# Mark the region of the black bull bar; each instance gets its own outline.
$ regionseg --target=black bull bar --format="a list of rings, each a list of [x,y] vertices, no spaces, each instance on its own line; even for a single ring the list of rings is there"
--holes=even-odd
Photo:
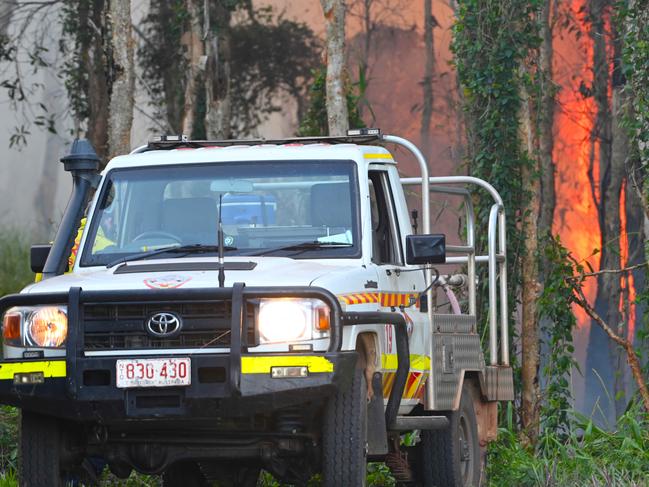
[[[14,306],[67,305],[68,315],[68,336],[66,342],[66,393],[72,399],[76,398],[80,387],[77,374],[77,363],[84,353],[83,305],[88,303],[99,304],[112,304],[134,302],[141,303],[161,301],[170,302],[212,301],[230,300],[232,304],[230,335],[228,378],[230,393],[235,396],[240,394],[241,369],[242,355],[250,345],[247,340],[249,328],[256,325],[248,320],[245,312],[247,300],[264,298],[309,298],[321,300],[330,307],[330,340],[327,353],[341,352],[343,326],[362,324],[394,324],[398,359],[398,368],[386,410],[386,424],[391,425],[395,420],[406,383],[409,367],[409,346],[405,319],[401,313],[367,312],[343,312],[338,299],[328,290],[316,287],[247,287],[242,283],[236,283],[230,288],[172,289],[85,291],[78,287],[71,287],[68,292],[23,294],[8,295],[0,299],[0,316]]]

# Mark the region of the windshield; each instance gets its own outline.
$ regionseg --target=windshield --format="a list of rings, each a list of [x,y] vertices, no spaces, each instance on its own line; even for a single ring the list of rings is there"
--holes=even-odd
[[[358,202],[355,164],[351,161],[265,161],[164,166],[114,170],[109,173],[90,225],[80,264],[84,266],[105,265],[121,258],[166,247],[194,245],[216,245],[219,209],[221,213],[227,255],[263,255],[263,251],[274,249],[270,255],[300,258],[346,258],[359,256]],[[290,246],[306,243],[316,244],[297,250]],[[184,255],[180,253],[159,254],[164,258]]]

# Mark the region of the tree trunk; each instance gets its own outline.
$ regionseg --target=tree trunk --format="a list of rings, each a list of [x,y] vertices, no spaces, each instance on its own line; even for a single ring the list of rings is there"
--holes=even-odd
[[[349,126],[347,101],[345,92],[344,73],[345,17],[345,5],[344,0],[320,0],[324,15],[326,28],[326,50],[327,66],[326,89],[326,101],[329,135],[336,136],[346,135]]]
[[[540,394],[538,376],[540,359],[537,303],[539,291],[538,242],[538,230],[537,226],[540,204],[540,181],[538,176],[539,164],[536,157],[539,142],[537,136],[538,130],[535,124],[537,117],[534,109],[535,101],[530,98],[524,85],[522,85],[521,141],[525,144],[521,153],[526,153],[530,159],[529,164],[524,164],[521,171],[523,190],[526,194],[526,204],[522,211],[525,249],[522,256],[521,309],[521,370],[522,392],[521,413],[523,442],[529,444],[535,444],[538,438],[540,423]]]
[[[455,141],[453,151],[453,161],[460,167],[465,164],[466,170],[462,173],[471,174],[472,147],[469,141],[471,138],[470,133],[472,124],[469,113],[462,108],[466,105],[464,94],[464,90],[456,71],[451,75],[454,76],[455,94],[457,98],[457,102],[454,107],[455,123]],[[456,0],[451,0],[449,3],[453,10],[456,19],[459,7]]]
[[[11,23],[13,13],[16,3],[12,1],[5,1],[0,1],[0,36],[5,37],[7,34],[8,28]]]
[[[617,201],[617,218],[620,230],[618,242],[620,249],[618,259],[620,268],[628,267],[635,249],[629,246],[630,227],[627,215],[626,200],[628,196],[629,188],[626,172],[626,165],[629,154],[629,142],[627,130],[624,126],[624,121],[628,104],[628,95],[624,87],[625,81],[621,66],[621,40],[618,32],[614,27],[613,32],[614,54],[614,66],[612,80],[612,128],[611,167],[618,175],[614,180],[620,184],[620,196]],[[623,352],[619,347],[615,347],[614,392],[617,416],[623,414],[629,398],[626,396],[628,372]],[[620,288],[621,304],[617,304],[620,317],[618,328],[618,335],[625,337],[632,343],[634,338],[629,335],[631,315],[630,289],[631,281],[629,274],[622,274],[616,283]]]
[[[112,29],[110,38],[112,57],[111,63],[112,83],[110,97],[108,129],[108,153],[110,157],[129,153],[131,146],[131,130],[133,118],[135,78],[133,58],[134,52],[134,42],[132,34],[130,0],[110,0],[109,22]]]
[[[187,71],[185,63],[179,62],[169,62],[160,64],[160,73],[162,80],[165,104],[165,109],[167,122],[172,134],[181,134],[184,108],[184,85]],[[160,33],[164,33],[176,28],[175,23],[178,22],[178,16],[174,9],[173,3],[168,0],[154,0],[151,4],[151,10],[157,13],[156,18],[159,23],[157,30]],[[144,39],[149,43],[148,39]]]
[[[367,92],[370,76],[369,69],[369,60],[372,43],[372,37],[375,29],[375,25],[372,18],[372,7],[375,0],[362,0],[362,15],[363,33],[364,35],[362,53],[359,62],[359,84],[362,83],[361,94],[363,97]],[[358,113],[360,118],[363,118],[364,112],[364,103],[358,103]]]
[[[553,80],[553,72],[552,68],[553,56],[552,37],[553,33],[552,24],[552,0],[545,0],[541,10],[541,34],[542,42],[539,48],[539,73],[541,84],[539,113],[538,122],[539,144],[540,182],[540,209],[538,221],[538,227],[539,235],[546,235],[551,234],[556,201],[555,188],[555,177],[556,169],[553,158],[554,139],[553,135],[555,100],[556,89]]]
[[[430,152],[431,148],[430,128],[433,109],[433,87],[434,65],[434,39],[433,35],[434,19],[432,12],[432,0],[424,0],[424,33],[425,55],[425,66],[424,77],[422,82],[423,94],[423,104],[420,137],[424,155],[428,160],[431,156]]]
[[[103,39],[107,39],[105,21],[105,11],[106,6],[104,0],[94,0],[87,3],[81,1],[79,8],[79,15],[85,19],[86,29],[94,34],[85,37],[85,43],[80,46],[82,63],[88,78],[88,90],[87,94],[88,110],[87,137],[91,142],[104,165],[108,154],[109,89],[109,82],[106,75],[106,60]]]
[[[190,137],[193,136],[196,113],[197,97],[199,86],[199,80],[201,73],[201,60],[204,54],[204,49],[202,40],[201,17],[201,9],[200,0],[185,0],[185,6],[188,15],[189,29],[183,36],[183,43],[186,48],[188,68],[186,78],[184,101],[184,107],[182,119],[182,133]]]
[[[205,51],[207,62],[205,76],[206,109],[205,122],[207,139],[228,139],[231,135],[231,103],[230,80],[231,47],[230,30],[230,11],[224,0],[211,1],[205,0],[204,6],[205,28]]]
[[[594,74],[592,91],[597,109],[595,124],[592,134],[593,148],[598,148],[599,164],[599,180],[594,182],[599,190],[594,193],[599,197],[598,213],[601,236],[601,255],[600,268],[605,269],[620,269],[620,195],[624,172],[624,162],[612,157],[612,118],[609,98],[610,78],[607,52],[609,36],[606,29],[604,14],[609,6],[609,0],[591,0],[589,4],[589,19],[592,25],[591,32],[593,43],[593,66]],[[602,392],[602,387],[615,389],[618,384],[616,379],[619,350],[606,338],[599,327],[591,326],[587,360],[587,399],[594,401],[586,406],[591,409],[596,403],[608,420],[613,420],[620,405],[618,400],[612,411],[609,406],[610,402]],[[599,315],[614,326],[621,322],[620,305],[621,289],[619,276],[612,274],[602,274],[598,280],[598,288],[595,307]],[[614,390],[609,396],[615,397],[616,393]]]

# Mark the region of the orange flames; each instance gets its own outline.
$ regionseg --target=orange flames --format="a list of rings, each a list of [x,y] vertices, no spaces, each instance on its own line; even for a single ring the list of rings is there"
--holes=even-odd
[[[601,243],[597,206],[597,192],[592,189],[589,174],[592,160],[593,178],[597,181],[597,162],[599,154],[599,144],[591,140],[596,111],[594,97],[583,97],[583,86],[590,86],[593,80],[592,63],[593,46],[585,24],[579,23],[581,30],[580,50],[575,48],[575,40],[570,36],[555,36],[553,41],[555,82],[561,87],[557,97],[557,108],[555,116],[555,141],[553,157],[556,164],[556,209],[553,232],[561,237],[563,243],[578,260],[587,260],[594,269],[599,269],[601,255],[592,253],[599,248]],[[588,279],[583,292],[592,303],[597,293],[596,279]],[[575,306],[575,311],[580,327],[588,326],[589,320],[585,312]],[[581,1],[571,3],[573,17],[580,17]]]
[[[561,87],[557,97],[557,109],[555,117],[555,147],[553,156],[557,167],[556,189],[557,201],[553,231],[561,237],[562,241],[577,259],[587,262],[597,271],[600,267],[600,253],[593,253],[602,246],[597,206],[600,202],[599,186],[599,141],[592,138],[597,111],[594,98],[587,93],[593,82],[593,43],[588,22],[580,19],[576,23],[581,32],[576,43],[573,35],[555,35],[553,41],[555,82]],[[620,311],[624,320],[628,325],[628,336],[633,337],[635,322],[635,291],[633,275],[621,275],[621,288]],[[620,195],[620,268],[628,266],[629,248],[626,213],[626,180]],[[597,282],[595,278],[586,280],[584,292],[590,303],[594,303],[597,292]],[[585,330],[590,326],[590,319],[581,308],[574,307],[580,329]],[[577,0],[570,3],[572,17],[578,19],[583,18],[584,0]],[[609,52],[610,60],[613,53]],[[591,178],[595,183],[592,187]]]

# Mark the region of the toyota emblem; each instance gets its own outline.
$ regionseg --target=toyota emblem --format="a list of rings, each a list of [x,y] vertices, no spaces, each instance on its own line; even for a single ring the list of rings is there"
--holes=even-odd
[[[182,321],[181,317],[174,313],[170,312],[158,312],[149,317],[146,323],[146,329],[149,334],[150,335],[156,338],[171,338],[178,334],[182,327]]]

